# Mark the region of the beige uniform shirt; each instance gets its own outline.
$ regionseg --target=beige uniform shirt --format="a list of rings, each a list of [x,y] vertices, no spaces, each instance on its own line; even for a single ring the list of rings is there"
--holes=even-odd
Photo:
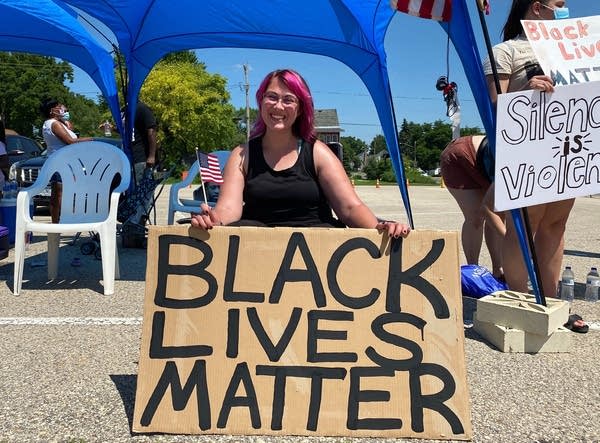
[[[540,75],[544,73],[541,69],[530,44],[524,35],[520,35],[519,37],[506,41],[494,46],[493,50],[498,74],[508,74],[510,78],[507,92],[512,92],[527,89],[528,80],[534,75]],[[483,68],[485,75],[492,75],[492,69],[489,58],[483,62]]]

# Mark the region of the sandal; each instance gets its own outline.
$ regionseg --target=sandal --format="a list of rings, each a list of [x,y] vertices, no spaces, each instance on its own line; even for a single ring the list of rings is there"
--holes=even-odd
[[[574,332],[581,333],[587,333],[590,327],[585,323],[580,315],[576,314],[570,314],[568,320],[568,322],[564,324],[564,327]]]

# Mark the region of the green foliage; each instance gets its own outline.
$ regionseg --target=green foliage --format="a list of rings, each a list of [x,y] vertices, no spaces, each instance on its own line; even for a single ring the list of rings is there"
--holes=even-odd
[[[398,135],[401,147],[401,151],[405,164],[409,165],[415,168],[419,167],[425,171],[433,169],[439,166],[439,162],[440,154],[452,138],[452,132],[451,125],[438,120],[432,123],[415,123],[404,120]],[[467,135],[478,134],[482,132],[479,128],[466,127],[461,130],[461,135]]]
[[[237,108],[234,112],[234,120],[236,124],[238,133],[236,139],[236,145],[246,143],[246,108]],[[253,123],[257,120],[258,114],[258,109],[254,108],[249,108],[249,116],[250,130],[251,132]]]
[[[378,178],[382,179],[385,173],[392,171],[391,162],[387,159],[383,159],[369,158],[363,170],[366,175],[367,179],[374,180]],[[392,181],[395,181],[395,177],[394,175]]]
[[[162,60],[165,63],[171,64],[182,63],[186,63],[194,65],[200,65],[205,68],[205,65],[197,59],[195,52],[191,51],[179,51],[177,52],[173,52],[166,55]]]
[[[343,158],[344,168],[348,174],[352,171],[358,170],[362,164],[362,158],[369,148],[367,144],[362,140],[351,136],[341,137],[340,141],[343,146],[343,150],[344,154]]]
[[[234,119],[234,109],[229,103],[229,95],[226,89],[226,79],[218,74],[209,74],[201,62],[179,61],[179,57],[174,57],[174,63],[164,59],[155,66],[142,87],[141,98],[153,110],[158,122],[158,139],[162,155],[167,164],[178,165],[190,162],[195,156],[195,147],[204,152],[233,147],[236,143],[237,128]]]
[[[378,154],[378,153],[383,151],[383,152],[387,151],[387,146],[384,135],[378,134],[380,135],[375,136],[370,145],[370,154]]]
[[[406,168],[405,175],[411,185],[414,184],[435,185],[439,183],[431,177],[422,175],[417,169],[411,168]]]
[[[93,101],[79,94],[71,94],[71,96],[65,103],[69,111],[75,132],[82,136],[104,136],[103,132],[98,129],[98,125],[107,118],[111,119],[111,117],[103,117],[100,106]]]
[[[73,80],[73,69],[67,62],[59,61],[52,57],[44,57],[35,55],[11,52],[0,52],[0,101],[0,116],[5,122],[7,128],[13,129],[23,135],[33,136],[33,126],[40,127],[44,119],[39,110],[42,100],[51,97],[68,104],[74,95],[65,87],[64,82]]]

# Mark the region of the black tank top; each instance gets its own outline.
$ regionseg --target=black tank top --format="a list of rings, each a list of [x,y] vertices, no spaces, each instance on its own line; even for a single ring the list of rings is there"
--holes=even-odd
[[[243,195],[244,203],[242,219],[258,221],[272,227],[279,226],[293,227],[330,226],[340,227],[344,225],[333,217],[331,209],[319,184],[314,166],[313,153],[314,145],[303,141],[301,147],[297,161],[292,167],[279,171],[272,170],[264,159],[262,144],[262,136],[249,141],[249,151],[248,170],[246,175]]]

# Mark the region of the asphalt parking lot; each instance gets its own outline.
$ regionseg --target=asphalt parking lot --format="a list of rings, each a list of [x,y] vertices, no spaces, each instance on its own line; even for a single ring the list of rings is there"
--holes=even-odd
[[[146,258],[146,250],[120,248],[121,280],[115,281],[115,296],[102,296],[101,264],[91,256],[82,256],[79,249],[85,235],[72,246],[66,237],[61,246],[60,280],[48,282],[46,278],[44,237],[35,236],[27,254],[22,295],[12,296],[13,255],[0,262],[0,372],[0,442],[213,442],[291,442],[320,441],[337,442],[360,441],[345,438],[137,435],[131,433],[139,351]],[[577,200],[567,227],[564,264],[573,266],[576,282],[576,299],[572,308],[590,323],[591,329],[587,334],[572,334],[572,351],[564,354],[506,354],[500,352],[467,327],[465,348],[474,442],[585,442],[600,441],[600,303],[590,304],[582,300],[583,283],[590,266],[600,266],[600,233],[597,220],[600,209],[600,199],[583,197]],[[413,186],[409,188],[416,229],[460,230],[463,216],[445,188]],[[356,190],[376,214],[383,218],[405,220],[398,187],[360,187]],[[167,188],[157,202],[157,223],[166,224]],[[464,299],[464,318],[468,326],[475,304],[473,300]],[[489,257],[484,247],[481,262],[489,267]],[[69,266],[75,256],[80,258],[81,267]]]

